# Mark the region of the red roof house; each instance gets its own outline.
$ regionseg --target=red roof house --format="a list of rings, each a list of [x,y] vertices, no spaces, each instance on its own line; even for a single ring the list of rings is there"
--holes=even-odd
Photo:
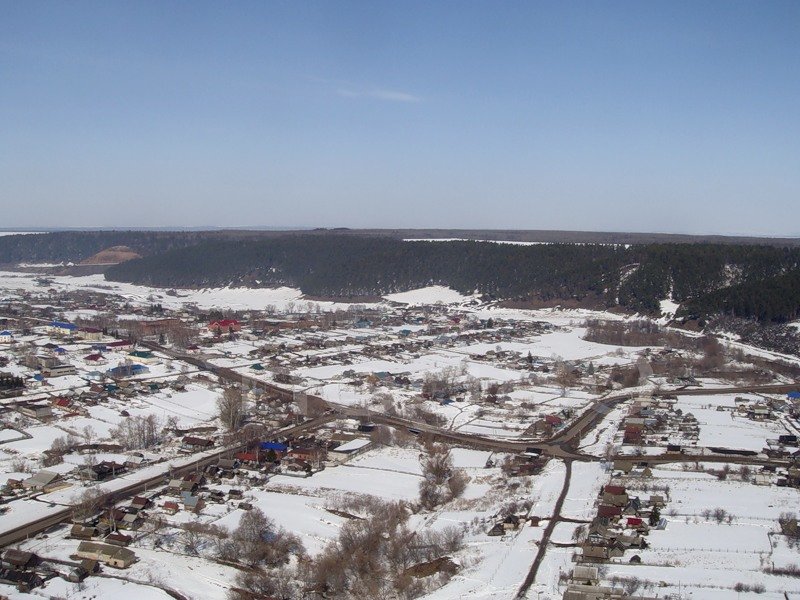
[[[559,417],[555,415],[545,415],[544,419],[546,423],[554,427],[559,427],[563,424],[563,420]]]
[[[600,505],[598,508],[598,516],[608,518],[618,517],[622,515],[622,508],[620,507],[609,505]]]
[[[226,333],[232,331],[241,331],[241,325],[236,319],[222,319],[220,320],[211,321],[208,325],[208,330],[215,333],[218,332]]]

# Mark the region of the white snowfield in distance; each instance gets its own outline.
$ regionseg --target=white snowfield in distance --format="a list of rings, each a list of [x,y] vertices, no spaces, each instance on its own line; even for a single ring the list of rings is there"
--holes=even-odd
[[[445,304],[459,304],[471,300],[474,296],[466,296],[451,288],[443,286],[436,285],[393,294],[384,295],[384,298],[390,301],[415,306],[440,303]]]

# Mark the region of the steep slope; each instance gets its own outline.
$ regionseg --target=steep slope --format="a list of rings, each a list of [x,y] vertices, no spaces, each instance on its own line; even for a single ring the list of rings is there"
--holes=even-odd
[[[105,265],[116,264],[143,257],[127,246],[113,246],[103,250],[84,260],[79,264],[84,265]]]

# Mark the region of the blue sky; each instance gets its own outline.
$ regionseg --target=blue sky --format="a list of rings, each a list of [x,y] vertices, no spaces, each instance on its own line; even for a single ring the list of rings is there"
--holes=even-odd
[[[4,227],[69,226],[313,226],[562,229],[778,235],[800,235],[800,3],[794,2],[216,2],[1,2],[0,30],[0,196]]]

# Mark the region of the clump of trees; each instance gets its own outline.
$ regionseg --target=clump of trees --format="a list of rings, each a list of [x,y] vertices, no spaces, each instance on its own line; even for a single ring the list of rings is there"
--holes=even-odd
[[[640,374],[638,367],[620,367],[619,365],[615,365],[612,369],[609,376],[609,387],[613,386],[614,383],[624,388],[639,386]]]
[[[454,468],[451,456],[446,447],[435,444],[429,444],[426,449],[426,453],[421,459],[423,478],[419,486],[421,507],[427,510],[432,509],[462,495],[469,480],[464,470]]]
[[[453,573],[453,563],[446,558],[463,548],[463,530],[455,527],[432,531],[413,532],[407,526],[410,510],[404,503],[386,503],[373,497],[361,495],[349,495],[328,499],[327,509],[348,519],[336,539],[314,558],[306,556],[299,541],[254,510],[246,513],[237,529],[229,535],[212,526],[197,524],[205,536],[217,537],[214,551],[220,559],[233,561],[248,568],[238,574],[228,597],[232,600],[248,600],[254,597],[273,597],[288,600],[316,594],[331,598],[414,598],[445,582]],[[274,548],[264,549],[265,540]]]
[[[63,462],[63,456],[73,451],[82,442],[79,438],[71,434],[65,435],[54,439],[49,449],[43,453],[41,462],[43,467],[54,466]]]
[[[788,512],[784,512],[779,515],[778,522],[781,532],[786,538],[789,547],[795,549],[800,547],[800,526],[798,523],[798,517],[796,513]]]
[[[586,324],[585,340],[598,343],[616,346],[662,346],[667,345],[674,346],[676,342],[680,343],[681,334],[671,332],[666,332],[655,322],[643,319],[627,321],[611,321],[596,319],[589,319]]]
[[[766,589],[765,585],[761,583],[755,583],[755,584],[739,582],[735,584],[733,589],[738,593],[746,592],[752,592],[758,594],[765,593]]]
[[[153,447],[161,443],[164,439],[164,429],[161,421],[156,415],[150,414],[148,415],[134,416],[126,418],[120,425],[110,431],[110,437],[116,440],[127,450],[144,449]]]
[[[276,567],[286,564],[292,556],[305,556],[305,550],[301,540],[298,536],[277,525],[258,508],[253,508],[242,515],[238,527],[218,547],[218,553],[220,558],[246,565],[252,569],[259,566]]]
[[[428,399],[439,398],[448,398],[460,393],[465,393],[467,389],[465,384],[460,381],[460,377],[464,375],[464,370],[454,367],[447,367],[438,372],[425,373],[422,389],[422,396]]]
[[[299,537],[279,526],[257,508],[244,512],[236,529],[231,532],[221,526],[194,521],[183,525],[182,541],[186,552],[196,555],[205,552],[220,560],[236,564],[249,569],[278,568],[289,563],[293,557],[305,558],[305,549]]]
[[[733,515],[729,514],[724,508],[718,507],[712,509],[704,509],[701,514],[705,520],[712,520],[719,524],[725,522],[729,524],[733,521]]]
[[[172,345],[177,348],[185,349],[194,343],[196,331],[182,322],[177,322],[169,326],[167,333],[167,337]]]
[[[420,422],[437,427],[442,427],[447,424],[447,419],[441,414],[431,411],[421,404],[411,404],[406,407],[404,416],[411,420]]]
[[[75,521],[82,521],[95,516],[104,508],[107,503],[107,495],[99,489],[94,487],[85,489],[73,502],[72,514]]]
[[[463,545],[463,531],[456,527],[433,531],[414,532],[407,528],[409,509],[403,503],[381,505],[378,511],[367,518],[349,520],[341,529],[338,539],[327,547],[308,567],[306,574],[307,587],[316,592],[331,597],[372,598],[414,598],[424,593],[431,582],[416,575],[414,568],[423,563],[427,565],[459,550]],[[449,576],[447,572],[438,571],[437,576],[445,578]],[[442,579],[436,579],[434,584],[441,585]]]

